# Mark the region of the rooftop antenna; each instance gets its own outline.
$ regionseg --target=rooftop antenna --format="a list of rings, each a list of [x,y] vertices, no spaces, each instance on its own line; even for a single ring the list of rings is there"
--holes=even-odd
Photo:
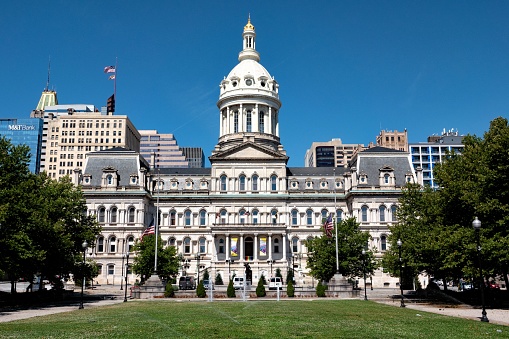
[[[47,92],[49,90],[50,76],[50,57],[49,55],[48,66],[48,71],[47,82],[45,90]]]

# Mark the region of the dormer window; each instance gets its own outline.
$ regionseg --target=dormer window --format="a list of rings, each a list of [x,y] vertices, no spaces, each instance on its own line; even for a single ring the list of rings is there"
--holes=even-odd
[[[193,183],[192,179],[187,179],[186,182],[186,189],[192,189],[193,187]]]
[[[83,185],[90,185],[91,183],[91,175],[89,174],[84,174],[83,177]]]
[[[116,169],[112,167],[105,167],[107,168],[103,168],[102,183],[102,187],[114,187],[118,186],[119,179],[118,174]]]
[[[368,180],[368,177],[366,173],[362,172],[359,175],[359,180],[360,184],[367,184]]]
[[[328,186],[328,184],[326,180],[325,179],[321,179],[320,182],[320,189],[326,189]]]
[[[307,180],[306,178],[306,181],[305,185],[306,189],[312,189],[313,187],[313,183],[311,179],[309,177]]]
[[[178,189],[178,180],[176,179],[171,179],[170,189],[174,190]]]
[[[394,186],[395,184],[394,169],[389,166],[385,166],[379,169],[379,174],[380,186]]]
[[[200,184],[200,189],[208,189],[208,181],[205,179],[201,179]]]

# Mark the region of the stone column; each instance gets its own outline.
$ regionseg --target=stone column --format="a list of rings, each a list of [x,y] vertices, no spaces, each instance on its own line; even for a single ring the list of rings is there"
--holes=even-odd
[[[268,260],[272,260],[272,235],[270,232],[268,235],[268,250],[267,248],[268,254]]]
[[[253,261],[258,260],[258,235],[256,232],[254,236],[253,257]]]
[[[269,134],[273,134],[272,131],[272,107],[269,106],[267,126],[267,130]]]
[[[225,253],[226,255],[226,259],[229,260],[230,258],[230,238],[228,233],[225,235],[226,237],[225,245],[226,249]]]
[[[284,233],[282,234],[283,250],[283,260],[286,261],[287,259],[287,254],[286,250],[287,244],[287,238],[286,233]]]
[[[244,238],[243,234],[240,234],[239,239],[239,258],[242,263],[244,260]]]

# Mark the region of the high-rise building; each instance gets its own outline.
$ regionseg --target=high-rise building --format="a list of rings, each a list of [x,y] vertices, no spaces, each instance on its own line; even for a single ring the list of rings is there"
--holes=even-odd
[[[447,155],[448,152],[453,152],[460,155],[464,146],[462,142],[464,137],[454,130],[445,131],[445,128],[441,135],[433,135],[428,137],[427,142],[411,143],[409,145],[412,164],[415,169],[422,168],[423,184],[436,188],[438,187],[434,180],[433,168],[438,163],[442,163]]]
[[[408,140],[407,131],[406,129],[402,132],[398,132],[397,130],[391,131],[382,130],[376,138],[376,145],[384,147],[398,150],[408,152]]]
[[[141,136],[140,143],[140,153],[147,161],[151,167],[161,168],[174,167],[189,167],[189,164],[185,156],[179,147],[176,139],[173,134],[162,134],[155,130],[138,130]]]
[[[41,148],[42,146],[42,141],[43,123],[42,119],[0,119],[0,136],[3,136],[9,139],[13,145],[27,145],[30,149],[30,157],[29,168],[32,173],[39,173]]]
[[[183,153],[185,157],[189,164],[188,168],[200,168],[205,167],[205,158],[204,153],[202,148],[196,147],[181,147],[180,149]]]
[[[328,142],[313,142],[310,148],[306,152],[304,162],[304,167],[347,167],[348,163],[356,153],[365,149],[364,144],[343,144],[340,138],[335,138]]]

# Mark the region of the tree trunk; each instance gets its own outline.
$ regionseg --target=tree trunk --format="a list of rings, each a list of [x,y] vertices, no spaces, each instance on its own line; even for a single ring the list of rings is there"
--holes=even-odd
[[[17,293],[16,292],[16,282],[15,280],[11,280],[11,294]]]
[[[506,265],[502,267],[504,282],[505,280],[506,289],[509,290],[509,281],[507,265]]]

